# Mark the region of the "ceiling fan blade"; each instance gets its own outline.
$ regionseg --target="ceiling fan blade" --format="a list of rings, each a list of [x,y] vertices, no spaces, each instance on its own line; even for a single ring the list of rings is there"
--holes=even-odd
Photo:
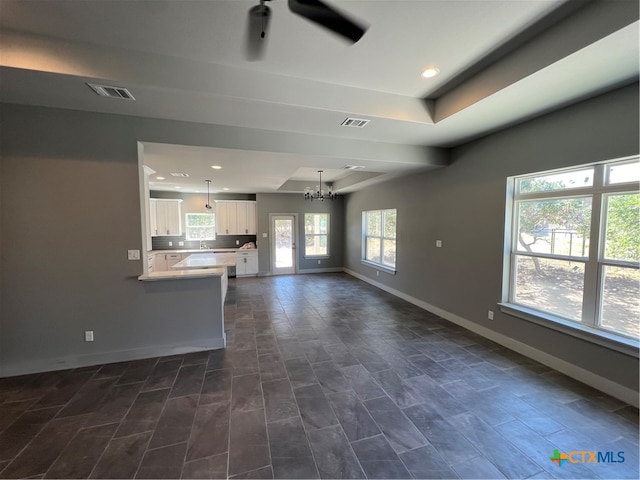
[[[268,39],[268,29],[271,16],[271,11],[268,6],[261,4],[253,7],[248,11],[246,32],[245,41],[245,55],[247,59],[252,61],[261,60],[264,56]]]
[[[366,28],[320,0],[288,0],[289,9],[293,12],[342,36],[354,43],[358,41],[366,32]]]

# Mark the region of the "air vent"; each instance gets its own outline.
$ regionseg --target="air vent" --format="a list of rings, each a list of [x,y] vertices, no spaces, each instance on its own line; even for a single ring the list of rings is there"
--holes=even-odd
[[[189,177],[189,174],[183,173],[170,173],[171,176],[178,177]]]
[[[370,122],[370,120],[364,119],[360,119],[348,117],[342,122],[341,126],[358,128],[362,128]]]
[[[87,83],[88,86],[96,93],[100,96],[119,99],[132,100],[136,100],[133,96],[126,88],[113,86],[101,85]]]
[[[343,169],[352,170],[361,170],[365,168],[364,166],[352,165],[347,165],[343,167]]]

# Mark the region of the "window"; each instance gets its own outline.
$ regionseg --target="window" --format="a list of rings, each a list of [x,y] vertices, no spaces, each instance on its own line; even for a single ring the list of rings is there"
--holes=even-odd
[[[215,240],[215,214],[211,213],[186,213],[186,240],[197,240],[195,241],[211,240]]]
[[[396,220],[397,216],[396,209],[381,210],[367,211],[363,212],[363,261],[395,271],[396,261]]]
[[[317,214],[306,213],[304,217],[305,221],[305,257],[323,257],[329,255],[329,214],[325,213]]]
[[[639,189],[640,164],[637,159],[617,161],[547,173],[515,177],[509,180],[513,191],[511,228],[507,230],[510,255],[508,277],[507,305],[520,306],[543,314],[542,318],[610,338],[621,340],[625,338],[637,340],[640,336],[640,197]]]

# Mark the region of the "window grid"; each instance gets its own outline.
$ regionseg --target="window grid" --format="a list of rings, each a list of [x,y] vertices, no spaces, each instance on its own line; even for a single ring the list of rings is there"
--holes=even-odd
[[[584,183],[591,182],[586,186],[575,186],[535,191],[527,185],[535,179],[544,179],[544,172],[515,178],[512,200],[511,236],[508,298],[510,303],[527,307],[592,328],[627,337],[638,338],[637,326],[625,331],[608,324],[604,314],[612,308],[607,304],[607,298],[614,295],[613,289],[607,290],[607,272],[615,271],[619,274],[637,276],[640,264],[637,258],[609,258],[604,254],[607,246],[608,210],[612,199],[619,200],[627,195],[631,201],[638,195],[637,168],[626,182],[618,177],[615,182],[609,181],[611,171],[617,169],[626,172],[639,162],[637,158],[630,161],[607,162],[586,167],[593,170],[592,178],[584,178]],[[522,212],[528,205],[541,204],[547,201],[551,204],[574,203],[588,199],[591,204],[588,225],[581,240],[585,245],[580,256],[571,248],[567,254],[558,254],[553,251],[554,240],[550,239],[551,251],[528,251],[521,241],[521,222]],[[542,262],[565,262],[572,266],[573,273],[583,268],[582,300],[576,315],[531,304],[518,299],[518,262],[524,259],[535,264],[536,271]],[[565,173],[583,173],[585,166],[550,173],[548,178]],[[568,288],[577,288],[578,278],[577,273]],[[549,234],[544,225],[540,225],[540,236]],[[576,232],[567,230],[571,242]],[[541,289],[541,294],[548,293]]]
[[[396,209],[388,209],[384,210],[363,211],[363,232],[362,261],[376,265],[395,272],[396,264],[396,229],[397,213]]]
[[[188,241],[199,241],[214,240],[216,239],[215,228],[215,213],[186,213],[185,238]]]
[[[328,213],[316,214],[305,213],[305,258],[329,257],[329,233],[330,217]]]

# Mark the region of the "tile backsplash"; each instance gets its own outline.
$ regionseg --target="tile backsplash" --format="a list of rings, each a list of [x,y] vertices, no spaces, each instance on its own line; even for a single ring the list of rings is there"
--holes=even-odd
[[[184,236],[159,236],[157,237],[152,237],[152,250],[172,250],[195,249],[200,249],[200,241],[186,241]],[[216,240],[208,240],[204,242],[209,248],[238,248],[248,242],[252,242],[256,243],[257,235],[240,235],[236,236],[228,235],[217,236]],[[184,245],[179,245],[179,242],[184,242]],[[168,245],[171,241],[172,245]],[[235,242],[238,241],[238,246]]]

